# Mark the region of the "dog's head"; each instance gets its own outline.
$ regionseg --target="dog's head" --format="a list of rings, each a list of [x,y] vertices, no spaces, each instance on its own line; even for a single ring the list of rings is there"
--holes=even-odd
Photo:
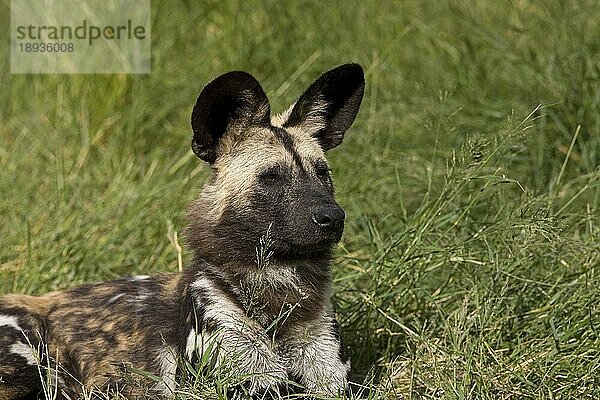
[[[365,82],[362,68],[356,64],[346,64],[329,71],[316,80],[284,114],[272,118],[269,101],[257,80],[246,72],[229,72],[210,82],[199,95],[191,117],[193,132],[192,149],[197,156],[212,165],[213,175],[190,210],[189,218],[188,241],[202,253],[209,253],[220,261],[253,255],[260,238],[271,227],[272,250],[279,258],[303,258],[326,251],[340,240],[343,230],[345,213],[334,199],[334,189],[324,152],[339,145],[357,115],[363,95]]]

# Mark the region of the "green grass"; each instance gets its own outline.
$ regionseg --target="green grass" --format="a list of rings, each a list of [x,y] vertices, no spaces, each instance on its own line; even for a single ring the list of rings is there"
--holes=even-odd
[[[342,146],[329,153],[340,202],[346,209],[348,222],[335,267],[336,310],[350,349],[356,376],[366,376],[374,398],[473,399],[600,399],[600,117],[600,5],[594,1],[440,1],[282,2],[154,1],[151,75],[9,75],[8,30],[2,30],[0,112],[0,292],[41,293],[128,274],[177,271],[177,255],[167,236],[171,224],[179,233],[184,226],[182,210],[205,180],[209,169],[190,153],[189,113],[203,84],[231,68],[251,71],[263,84],[276,112],[284,110],[317,75],[336,65],[354,60],[366,69],[367,88],[361,112]],[[9,26],[9,8],[0,5],[0,25]]]

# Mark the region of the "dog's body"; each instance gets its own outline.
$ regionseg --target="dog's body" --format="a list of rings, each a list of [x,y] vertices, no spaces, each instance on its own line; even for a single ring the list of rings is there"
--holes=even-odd
[[[180,377],[186,373],[186,365],[230,366],[241,383],[230,389],[255,397],[287,392],[296,383],[310,393],[337,395],[346,389],[349,367],[330,305],[330,263],[332,246],[340,240],[345,213],[333,199],[333,188],[323,152],[338,145],[357,114],[365,86],[361,67],[350,63],[328,72],[318,79],[284,115],[271,119],[269,102],[257,81],[245,72],[231,72],[216,79],[202,90],[192,114],[193,151],[213,168],[213,175],[189,210],[186,239],[196,258],[182,274],[133,277],[35,297],[14,294],[0,299],[0,399],[36,398],[42,389],[42,378],[59,388],[59,394],[74,398],[86,389],[114,390],[134,398],[147,394],[172,394]],[[151,379],[134,371],[145,371],[161,379]]]

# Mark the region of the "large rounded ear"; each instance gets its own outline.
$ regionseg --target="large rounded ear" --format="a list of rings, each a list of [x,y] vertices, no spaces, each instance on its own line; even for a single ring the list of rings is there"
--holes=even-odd
[[[328,150],[338,145],[342,142],[345,132],[352,124],[358,112],[363,97],[365,84],[363,69],[357,64],[344,64],[325,73],[312,84],[294,105],[287,120],[282,126],[287,127],[299,127],[318,139],[321,146],[324,150]]]
[[[245,72],[237,71],[232,71],[217,78],[204,87],[198,98],[191,115],[191,123],[193,131],[192,149],[197,156],[206,162],[213,163],[218,155],[218,146],[220,139],[230,132],[233,125],[242,129],[254,126],[268,126],[270,122],[270,106],[267,97],[258,81],[251,75]]]

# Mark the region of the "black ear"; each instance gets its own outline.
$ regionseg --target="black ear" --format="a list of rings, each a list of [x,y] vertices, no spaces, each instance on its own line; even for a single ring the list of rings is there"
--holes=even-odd
[[[258,81],[251,75],[245,72],[237,71],[232,71],[217,78],[204,87],[198,98],[191,115],[191,123],[194,134],[192,144],[192,148],[195,154],[204,161],[212,163],[216,160],[219,141],[234,123],[241,128],[249,126],[268,126],[270,122],[270,106],[267,97]]]
[[[338,145],[342,142],[345,132],[352,124],[358,112],[363,96],[365,84],[363,69],[357,64],[345,64],[327,72],[315,81],[297,101],[283,127],[300,127],[308,130],[312,136],[316,137],[324,150],[328,150]]]

